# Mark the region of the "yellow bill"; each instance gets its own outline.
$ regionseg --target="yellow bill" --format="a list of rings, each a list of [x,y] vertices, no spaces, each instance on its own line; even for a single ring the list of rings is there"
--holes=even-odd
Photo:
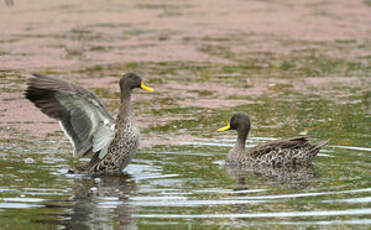
[[[146,86],[143,81],[141,81],[141,85],[140,86],[142,89],[147,91],[151,92],[155,91],[151,88]]]
[[[228,125],[217,130],[219,132],[226,131],[230,129],[230,122],[228,122]]]

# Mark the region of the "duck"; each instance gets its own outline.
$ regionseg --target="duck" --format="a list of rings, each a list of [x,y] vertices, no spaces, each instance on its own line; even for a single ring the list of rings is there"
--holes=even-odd
[[[230,165],[245,166],[252,166],[275,167],[308,165],[312,163],[313,159],[318,153],[322,146],[326,145],[328,141],[324,141],[314,144],[309,142],[309,137],[305,136],[291,138],[268,142],[260,144],[252,148],[245,149],[245,143],[250,130],[250,120],[248,114],[241,112],[235,112],[227,124],[228,125],[217,130],[219,132],[230,130],[236,130],[238,135],[236,143],[232,149],[229,152],[226,158],[226,164]]]
[[[139,130],[136,125],[131,103],[131,96],[134,89],[139,88],[146,91],[153,92],[153,89],[145,85],[141,76],[136,73],[130,72],[122,75],[119,81],[120,93],[120,102],[119,113],[115,119],[108,113],[100,99],[92,92],[76,84],[59,79],[39,74],[32,74],[32,77],[28,79],[24,96],[45,114],[49,117],[58,121],[64,133],[71,143],[73,147],[73,157],[80,157],[92,155],[91,159],[86,165],[73,167],[67,172],[72,173],[87,173],[92,175],[103,174],[111,174],[124,173],[123,170],[135,155],[139,144]]]

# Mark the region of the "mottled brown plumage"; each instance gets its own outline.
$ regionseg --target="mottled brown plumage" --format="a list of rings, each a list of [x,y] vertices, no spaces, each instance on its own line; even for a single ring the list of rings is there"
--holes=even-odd
[[[139,144],[139,131],[134,122],[134,118],[131,107],[131,94],[133,89],[140,88],[150,91],[153,90],[145,86],[141,77],[134,73],[127,73],[122,76],[120,80],[121,99],[120,112],[116,119],[113,119],[104,107],[102,103],[95,94],[77,85],[61,80],[45,76],[38,74],[34,74],[34,78],[29,79],[27,88],[25,92],[25,97],[35,104],[44,114],[59,121],[62,128],[74,147],[74,156],[82,156],[93,153],[91,161],[86,165],[81,167],[77,167],[73,170],[87,172],[91,174],[106,173],[114,173],[121,172],[133,157]]]
[[[219,131],[225,131],[231,129],[237,130],[238,135],[237,142],[233,148],[229,152],[226,159],[226,162],[231,165],[237,165],[254,166],[252,165],[271,166],[278,167],[286,165],[301,165],[310,164],[315,156],[317,155],[323,145],[324,146],[328,141],[323,141],[316,144],[309,143],[308,137],[299,137],[286,139],[259,144],[255,147],[245,150],[245,144],[250,128],[250,120],[247,114],[238,112],[234,114],[227,126],[218,130]]]

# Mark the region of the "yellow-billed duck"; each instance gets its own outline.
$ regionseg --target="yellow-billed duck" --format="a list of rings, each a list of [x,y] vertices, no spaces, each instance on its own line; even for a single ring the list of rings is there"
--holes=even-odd
[[[246,139],[250,130],[250,120],[247,114],[241,112],[237,112],[232,117],[228,123],[228,125],[222,128],[218,129],[218,131],[236,130],[238,134],[237,142],[229,152],[226,158],[226,163],[230,165],[240,165],[251,166],[256,165],[280,167],[286,165],[301,165],[310,164],[315,156],[317,155],[323,145],[327,144],[327,141],[323,141],[316,144],[309,143],[308,137],[299,137],[274,141],[263,143],[249,149],[245,149],[245,145]]]
[[[29,100],[45,114],[50,117],[58,120],[65,134],[72,144],[74,150],[73,155],[77,157],[84,156],[91,153],[93,155],[89,163],[82,167],[76,167],[70,172],[86,172],[90,174],[105,174],[120,173],[135,155],[139,142],[139,131],[134,122],[134,117],[131,104],[131,96],[133,89],[138,88],[151,92],[154,90],[144,85],[141,77],[135,73],[127,73],[122,75],[119,83],[121,94],[121,103],[119,113],[116,120],[107,112],[99,98],[92,92],[72,83],[39,74],[33,74],[34,77],[28,80],[25,96]]]

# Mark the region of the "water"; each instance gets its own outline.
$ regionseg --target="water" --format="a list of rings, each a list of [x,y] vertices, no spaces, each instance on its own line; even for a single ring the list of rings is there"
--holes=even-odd
[[[294,103],[297,109],[282,103],[292,96],[288,94],[278,100],[271,97],[258,98],[257,103],[215,110],[220,112],[205,115],[190,109],[172,110],[182,122],[175,123],[171,120],[164,126],[154,126],[143,130],[142,140],[151,140],[156,133],[168,135],[173,144],[167,145],[161,143],[142,148],[126,169],[127,175],[92,178],[87,176],[67,174],[67,169],[72,165],[87,162],[88,158],[77,160],[72,158],[70,145],[59,131],[54,137],[43,140],[25,140],[21,138],[8,138],[0,142],[1,155],[0,192],[0,225],[5,228],[56,229],[202,229],[215,229],[224,228],[243,229],[250,227],[270,229],[275,228],[291,229],[312,227],[317,228],[354,228],[367,229],[371,222],[371,196],[370,169],[371,164],[369,126],[370,116],[366,104],[370,97],[351,103],[342,104],[320,97],[308,101],[308,95],[297,95]],[[276,140],[279,136],[288,137],[303,132],[312,136],[314,142],[330,138],[330,143],[321,150],[311,167],[289,169],[247,168],[228,167],[224,162],[224,157],[235,141],[235,133],[231,131],[222,134],[214,132],[219,126],[223,126],[233,111],[248,111],[252,119],[252,129],[246,145],[248,149],[261,142]],[[152,111],[152,116],[165,116],[163,111]],[[195,117],[192,124],[181,118]],[[276,123],[276,126],[267,128],[266,123]],[[192,131],[192,138],[186,136]]]
[[[61,145],[57,158],[51,158],[54,143],[37,142],[33,143],[12,141],[2,145],[2,149],[6,149],[7,157],[2,163],[0,194],[0,218],[2,226],[26,226],[36,229],[64,228],[87,229],[110,229],[120,225],[126,229],[180,228],[197,229],[201,227],[215,229],[219,226],[238,228],[242,229],[249,226],[259,226],[259,228],[270,228],[276,226],[296,227],[301,226],[327,226],[334,227],[340,225],[366,228],[371,222],[371,189],[369,177],[370,155],[370,148],[350,146],[326,146],[316,159],[313,168],[299,169],[291,172],[275,170],[246,170],[226,167],[222,161],[231,139],[213,139],[200,139],[194,142],[186,142],[179,146],[157,146],[140,152],[127,169],[129,176],[110,176],[95,178],[66,174],[69,161],[68,152],[63,150],[67,143]],[[265,141],[265,138],[252,138],[252,141]]]

